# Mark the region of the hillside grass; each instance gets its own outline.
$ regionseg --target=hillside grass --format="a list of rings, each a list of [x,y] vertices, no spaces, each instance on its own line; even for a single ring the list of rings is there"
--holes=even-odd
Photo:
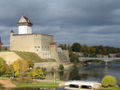
[[[57,60],[51,59],[43,59],[39,57],[36,53],[30,52],[24,52],[18,51],[14,51],[16,54],[25,60],[31,60],[35,63],[44,62],[55,62]]]
[[[0,61],[4,61],[6,63],[4,59],[0,57]]]

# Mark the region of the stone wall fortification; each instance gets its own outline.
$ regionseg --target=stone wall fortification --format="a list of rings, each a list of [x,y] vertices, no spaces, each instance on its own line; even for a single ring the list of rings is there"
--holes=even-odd
[[[57,44],[52,44],[52,45],[49,43],[53,42],[53,37],[52,35],[42,34],[18,34],[10,33],[10,50],[13,51],[19,51],[28,52],[32,52],[36,53],[42,58],[47,59],[49,58],[54,59],[59,63],[64,63],[69,62],[69,55],[68,50],[63,50],[59,48],[59,50]]]

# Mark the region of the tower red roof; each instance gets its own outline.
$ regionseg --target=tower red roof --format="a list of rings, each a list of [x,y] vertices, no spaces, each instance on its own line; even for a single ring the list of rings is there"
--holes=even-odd
[[[0,43],[0,46],[4,45],[2,44],[4,43]]]
[[[29,17],[23,16],[22,16],[17,24],[18,25],[25,25],[32,26],[33,25],[29,19],[27,18]]]
[[[58,43],[54,42],[50,42],[50,45],[56,45]]]

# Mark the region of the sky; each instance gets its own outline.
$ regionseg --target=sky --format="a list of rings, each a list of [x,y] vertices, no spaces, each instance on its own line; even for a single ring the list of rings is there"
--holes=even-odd
[[[54,38],[56,42],[65,44],[71,44],[75,42],[78,42],[83,45],[85,44],[90,46],[93,45],[107,45],[109,46],[120,47],[120,0],[0,0],[0,35],[4,44],[5,45],[9,45],[9,35],[11,30],[14,30],[15,33],[17,33],[17,28],[18,28],[16,24],[19,20],[21,16],[27,16],[34,25],[33,24],[32,30],[33,28],[33,33],[41,33],[50,34],[54,35]]]

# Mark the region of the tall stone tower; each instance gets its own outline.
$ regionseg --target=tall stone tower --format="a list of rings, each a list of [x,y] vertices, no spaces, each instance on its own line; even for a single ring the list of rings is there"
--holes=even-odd
[[[26,16],[22,16],[17,24],[18,26],[18,34],[32,34],[32,25],[33,25],[30,21]]]

